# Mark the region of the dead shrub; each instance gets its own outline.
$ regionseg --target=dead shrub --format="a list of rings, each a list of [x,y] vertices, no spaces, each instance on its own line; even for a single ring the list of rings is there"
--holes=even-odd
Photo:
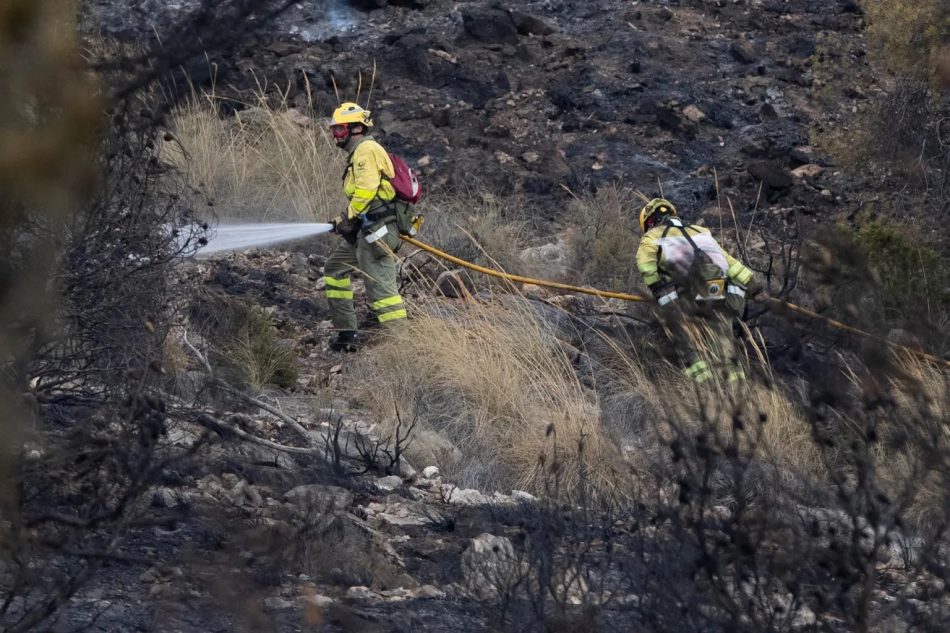
[[[581,283],[600,288],[628,291],[643,285],[636,264],[636,252],[640,237],[638,223],[638,206],[630,201],[636,199],[633,193],[616,186],[600,188],[595,195],[573,200],[570,204],[571,220],[570,224],[576,228],[570,233],[570,241],[577,277]]]
[[[426,216],[421,239],[455,256],[480,265],[500,269],[513,274],[532,275],[537,271],[521,259],[520,254],[529,241],[528,227],[522,221],[515,219],[523,200],[516,198],[501,198],[486,190],[474,185],[469,189],[436,191],[428,200],[424,200],[422,209]]]
[[[609,496],[624,496],[629,482],[618,450],[600,426],[596,395],[582,387],[560,342],[545,323],[524,302],[491,300],[454,309],[435,303],[414,306],[417,317],[392,334],[372,353],[373,371],[362,371],[362,375],[375,377],[366,382],[365,400],[386,419],[394,416],[394,406],[406,420],[418,416],[420,425],[441,432],[460,448],[463,456],[457,463],[440,464],[450,479],[461,485],[501,490],[517,489],[570,496],[582,495],[587,484],[595,492]],[[556,490],[551,490],[548,474],[557,471]],[[412,447],[407,454],[412,462]]]

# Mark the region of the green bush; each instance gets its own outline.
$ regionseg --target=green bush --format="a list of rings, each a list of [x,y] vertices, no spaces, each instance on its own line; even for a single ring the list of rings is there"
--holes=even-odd
[[[915,242],[897,230],[879,222],[870,222],[857,231],[855,237],[857,243],[879,281],[885,307],[905,316],[927,308],[943,310],[950,308],[950,295],[947,291],[946,280],[950,267],[947,261],[931,248]]]
[[[241,382],[257,390],[268,384],[273,384],[283,388],[293,388],[297,379],[296,355],[292,347],[281,341],[268,313],[259,306],[244,300],[237,300],[221,293],[208,292],[197,295],[190,308],[190,321],[209,342],[212,350],[211,360],[216,367],[227,379]]]
[[[950,42],[950,7],[945,0],[863,0],[862,4],[866,17],[866,28],[871,51],[878,56],[887,70],[898,76],[911,77],[924,81],[933,79],[939,50]]]

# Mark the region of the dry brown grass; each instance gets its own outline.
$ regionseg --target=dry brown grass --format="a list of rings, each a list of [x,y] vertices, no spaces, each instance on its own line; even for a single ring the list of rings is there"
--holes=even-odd
[[[945,521],[950,497],[950,423],[946,414],[950,409],[950,379],[944,369],[924,362],[909,354],[895,356],[896,369],[883,384],[854,377],[855,384],[869,397],[881,395],[892,399],[890,405],[868,411],[868,420],[877,430],[880,440],[873,447],[874,467],[887,494],[905,507],[905,519],[920,527],[932,527]]]
[[[570,242],[577,278],[582,283],[609,290],[628,291],[642,286],[642,280],[636,266],[636,255],[639,238],[638,220],[641,203],[632,191],[615,186],[609,186],[598,190],[596,194],[575,198],[570,204],[573,229],[570,234]]]
[[[319,113],[292,108],[279,92],[276,98],[261,85],[255,101],[227,119],[219,115],[221,100],[213,91],[197,93],[172,116],[170,127],[175,140],[162,142],[163,161],[173,165],[184,174],[195,193],[193,203],[196,209],[206,209],[210,199],[219,217],[257,221],[280,220],[322,221],[338,214],[345,204],[339,183],[345,157],[328,136]]]
[[[503,490],[520,489],[541,493],[574,496],[586,488],[615,498],[630,492],[619,450],[600,428],[598,406],[595,394],[581,386],[559,341],[523,301],[499,299],[453,307],[435,302],[414,306],[416,316],[373,351],[374,368],[359,372],[368,378],[365,397],[374,409],[390,419],[397,409],[402,419],[418,417],[422,424],[450,438],[463,452],[462,464],[442,464],[449,476],[461,476],[466,480],[453,483]]]
[[[788,471],[818,479],[826,475],[821,453],[812,436],[810,425],[802,408],[776,385],[768,386],[757,380],[729,384],[716,372],[712,380],[698,388],[673,366],[642,358],[634,351],[624,349],[614,356],[619,360],[613,369],[615,381],[628,391],[637,394],[649,404],[649,408],[660,413],[655,422],[655,430],[666,445],[678,434],[712,431],[721,443],[736,441],[740,452]],[[771,371],[765,356],[756,354],[745,362],[768,375]],[[714,367],[716,359],[707,353],[704,359]],[[737,417],[744,422],[738,431],[735,424]],[[650,363],[655,366],[647,372]]]
[[[535,268],[521,259],[520,254],[529,243],[531,235],[525,223],[515,218],[524,202],[519,198],[502,198],[488,191],[474,187],[458,190],[445,190],[433,192],[431,199],[424,201],[423,209],[426,219],[421,238],[439,248],[473,263],[496,268],[514,274],[531,275],[538,272]]]

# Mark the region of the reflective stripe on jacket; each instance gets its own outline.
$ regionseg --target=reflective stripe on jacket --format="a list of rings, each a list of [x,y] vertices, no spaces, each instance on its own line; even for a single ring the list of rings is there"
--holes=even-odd
[[[645,233],[640,242],[637,253],[637,266],[645,282],[648,286],[660,281],[671,281],[670,269],[667,265],[665,254],[660,248],[660,242],[667,228],[667,224],[659,224]],[[726,276],[730,279],[740,284],[747,285],[754,273],[720,246],[718,247],[727,263]],[[682,227],[690,236],[703,235],[711,235],[710,231],[704,227],[689,225]],[[679,228],[675,227],[668,232],[668,236],[674,236],[679,232]]]
[[[387,202],[395,198],[395,192],[389,180],[395,176],[393,165],[385,149],[371,137],[366,137],[357,144],[350,156],[343,180],[344,193],[349,200],[348,216],[353,219],[363,212],[376,197]]]

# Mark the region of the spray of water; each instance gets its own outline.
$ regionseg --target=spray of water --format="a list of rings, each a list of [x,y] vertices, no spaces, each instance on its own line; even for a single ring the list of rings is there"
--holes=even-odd
[[[205,257],[213,254],[273,245],[328,233],[333,230],[333,225],[326,223],[241,223],[237,224],[219,224],[206,244],[196,252],[196,257]]]

